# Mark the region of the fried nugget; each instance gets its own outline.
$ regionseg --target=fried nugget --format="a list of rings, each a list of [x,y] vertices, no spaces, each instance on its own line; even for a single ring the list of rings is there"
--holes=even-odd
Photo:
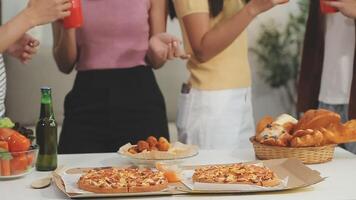
[[[153,136],[149,136],[146,140],[146,142],[148,142],[151,149],[154,150],[152,148],[157,146],[158,142],[157,138]]]
[[[150,144],[145,141],[141,140],[137,142],[137,147],[139,152],[144,152],[142,151],[147,150],[147,152],[150,148],[149,145]]]
[[[166,138],[162,137],[160,137],[158,143],[157,148],[158,146],[159,151],[168,151],[170,147],[170,144]]]

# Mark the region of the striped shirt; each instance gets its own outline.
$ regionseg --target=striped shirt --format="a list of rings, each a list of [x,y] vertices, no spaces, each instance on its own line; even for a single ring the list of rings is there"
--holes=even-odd
[[[5,64],[2,56],[0,53],[0,117],[3,117],[5,114],[5,106],[6,88],[6,73]]]

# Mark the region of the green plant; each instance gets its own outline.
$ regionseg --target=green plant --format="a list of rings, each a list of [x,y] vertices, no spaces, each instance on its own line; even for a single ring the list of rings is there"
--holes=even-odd
[[[299,0],[298,4],[299,12],[295,14],[289,14],[287,24],[283,27],[278,27],[273,20],[262,26],[262,31],[257,40],[257,44],[255,48],[252,48],[252,51],[257,57],[258,62],[263,66],[260,72],[262,79],[273,88],[283,88],[287,95],[290,103],[295,104],[296,102],[296,93],[298,70],[300,64],[302,47],[304,36],[307,17],[307,12],[309,4],[309,0]]]

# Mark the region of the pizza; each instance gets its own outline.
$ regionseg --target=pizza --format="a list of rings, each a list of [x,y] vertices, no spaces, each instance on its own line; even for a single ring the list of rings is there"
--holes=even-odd
[[[127,168],[123,169],[117,168],[107,168],[103,169],[93,169],[82,175],[77,183],[79,188],[86,191],[97,193],[127,193],[150,192],[165,190],[168,186],[168,181],[165,177],[163,173],[159,171],[154,171],[150,169],[145,169]]]
[[[238,164],[209,166],[196,169],[193,175],[193,182],[205,183],[224,184],[245,184],[261,186],[268,187],[278,186],[281,182],[277,175],[273,171],[266,167],[250,164],[243,164]]]

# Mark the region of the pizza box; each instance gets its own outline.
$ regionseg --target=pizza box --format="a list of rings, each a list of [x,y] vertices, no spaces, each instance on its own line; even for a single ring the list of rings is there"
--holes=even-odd
[[[277,191],[285,191],[307,187],[318,183],[326,179],[321,177],[319,172],[311,169],[303,164],[302,162],[294,158],[289,158],[287,159],[280,159],[248,162],[248,164],[262,164],[272,170],[283,180],[287,179],[287,181],[283,187],[269,190],[232,190],[218,189],[210,188],[202,190],[198,190],[186,185],[185,177],[180,183],[169,184],[168,189],[158,192],[129,193],[102,194],[81,192],[77,193],[73,192],[67,192],[63,179],[63,173],[71,175],[79,176],[86,171],[92,168],[76,168],[66,169],[62,171],[53,172],[53,180],[55,184],[64,194],[73,199],[84,198],[96,198],[119,197],[133,197],[156,196],[163,196],[189,194],[234,194],[253,193],[257,194],[261,193]],[[198,166],[182,166],[183,172],[186,171],[193,170],[196,168],[205,166],[207,165],[202,165]],[[124,165],[119,167],[125,167]]]

